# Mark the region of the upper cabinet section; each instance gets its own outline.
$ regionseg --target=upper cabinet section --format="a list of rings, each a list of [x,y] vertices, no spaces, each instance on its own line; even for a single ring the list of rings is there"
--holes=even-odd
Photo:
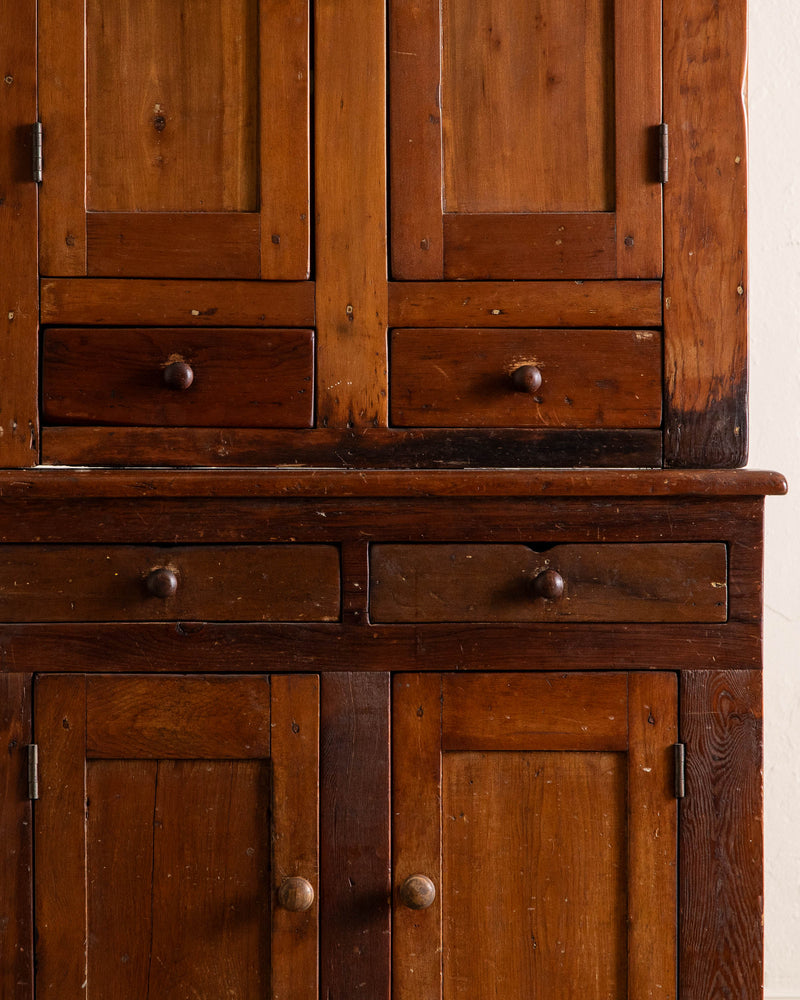
[[[397,279],[581,279],[658,278],[662,272],[662,202],[659,169],[661,110],[661,3],[654,0],[492,0],[424,0],[416,5],[390,0],[389,61],[391,248],[392,276]]]
[[[308,0],[179,0],[166,4],[153,0],[43,0],[39,6],[39,65],[48,69],[40,74],[40,114],[46,139],[47,183],[42,185],[40,204],[40,264],[42,274],[54,276],[281,279],[306,279],[310,271],[310,73]]]

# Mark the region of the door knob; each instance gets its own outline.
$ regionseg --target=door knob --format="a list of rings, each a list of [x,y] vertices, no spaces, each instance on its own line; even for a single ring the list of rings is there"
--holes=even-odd
[[[301,877],[291,877],[284,880],[278,888],[277,895],[278,902],[281,907],[292,912],[302,912],[308,910],[313,904],[315,895],[313,886],[305,879]]]
[[[407,907],[414,910],[426,909],[432,905],[436,896],[436,889],[432,880],[424,875],[416,874],[408,877],[401,885],[399,891],[399,897],[402,904]]]

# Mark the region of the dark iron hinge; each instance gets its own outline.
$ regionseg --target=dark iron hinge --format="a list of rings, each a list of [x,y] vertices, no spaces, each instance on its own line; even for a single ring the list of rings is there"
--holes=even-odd
[[[32,174],[34,182],[38,184],[43,182],[43,126],[41,122],[35,122],[32,127]]]
[[[667,184],[669,177],[669,127],[667,123],[662,123],[659,130],[659,175],[661,184]]]
[[[39,798],[39,777],[38,754],[38,744],[31,744],[27,746],[28,794],[29,799],[36,800]]]
[[[678,743],[673,745],[674,759],[674,779],[675,785],[674,789],[676,798],[680,799],[685,797],[685,753],[686,749],[685,744]]]

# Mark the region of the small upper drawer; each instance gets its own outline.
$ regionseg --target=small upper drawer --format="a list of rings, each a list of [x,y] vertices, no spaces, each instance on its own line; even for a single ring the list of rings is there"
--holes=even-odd
[[[139,426],[307,428],[313,424],[314,338],[313,330],[167,329],[48,329],[43,336],[42,403],[44,421],[51,424],[97,424]]]
[[[372,622],[537,622],[566,620],[592,622],[723,622],[727,616],[727,555],[725,543],[562,544],[541,550],[522,544],[377,544],[371,548],[370,577],[370,615]]]
[[[394,330],[391,339],[391,421],[394,426],[421,427],[482,427],[641,428],[659,427],[661,420],[661,335],[655,330],[458,330]]]
[[[210,620],[215,621],[332,621],[340,618],[340,561],[338,548],[328,545],[274,545],[258,546],[205,546],[155,547],[133,546],[11,545],[0,548],[0,620],[7,622]]]

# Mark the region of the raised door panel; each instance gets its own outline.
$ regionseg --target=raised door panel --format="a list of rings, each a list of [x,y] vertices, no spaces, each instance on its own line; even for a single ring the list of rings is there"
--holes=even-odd
[[[309,274],[309,0],[183,0],[165,5],[154,0],[46,0],[40,6],[40,104],[47,169],[41,189],[40,268],[45,275],[143,277],[303,279]]]
[[[673,674],[467,675],[397,675],[393,701],[394,868],[393,993],[395,1000],[511,1000],[528,995],[548,1000],[610,1000],[676,997],[676,859],[677,805],[672,788],[671,747],[677,733],[677,681]],[[407,879],[420,874],[434,883],[427,899],[411,894]]]
[[[478,0],[428,0],[415,4],[393,0],[390,4],[390,110],[391,128],[392,272],[397,279],[478,278],[582,279],[659,277],[662,267],[661,197],[655,140],[661,119],[661,3],[626,0]]]
[[[36,687],[36,731],[41,763],[40,796],[36,806],[37,997],[139,999],[143,997],[236,996],[246,1000],[290,995],[309,1000],[317,995],[317,906],[291,912],[278,904],[286,879],[301,877],[316,887],[318,808],[318,689],[316,677],[159,678],[55,675],[39,680]]]

